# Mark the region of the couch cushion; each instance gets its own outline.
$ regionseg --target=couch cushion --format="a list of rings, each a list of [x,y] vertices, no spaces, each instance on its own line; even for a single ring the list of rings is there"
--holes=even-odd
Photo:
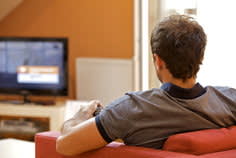
[[[236,126],[234,126],[227,128],[215,129],[211,129],[198,131],[190,132],[179,134],[174,135],[169,137],[167,141],[165,143],[163,147],[164,150],[193,154],[197,155],[215,152],[227,150],[234,149],[236,148]]]

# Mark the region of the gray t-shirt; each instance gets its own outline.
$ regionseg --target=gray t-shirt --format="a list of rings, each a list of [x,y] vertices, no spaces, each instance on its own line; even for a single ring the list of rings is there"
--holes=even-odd
[[[175,134],[190,131],[226,127],[236,124],[236,90],[231,88],[219,87],[207,87],[194,94],[194,91],[190,91],[180,88],[174,91],[169,90],[175,85],[168,86],[164,88],[158,89],[154,89],[146,91],[126,93],[126,95],[116,100],[106,107],[96,118],[96,124],[100,133],[107,142],[109,142],[118,138],[123,140],[125,144],[130,145],[148,147],[157,149],[162,148],[163,144],[168,137]],[[192,93],[194,97],[177,97],[174,95],[180,93],[184,94],[184,91],[188,95]]]

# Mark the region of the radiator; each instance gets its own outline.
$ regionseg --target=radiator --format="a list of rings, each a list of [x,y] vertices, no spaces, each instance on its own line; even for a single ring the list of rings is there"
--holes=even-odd
[[[76,58],[76,95],[78,100],[86,101],[96,99],[100,100],[105,105],[109,103],[115,99],[121,97],[127,92],[134,90],[134,84],[133,59],[121,59],[99,58]]]

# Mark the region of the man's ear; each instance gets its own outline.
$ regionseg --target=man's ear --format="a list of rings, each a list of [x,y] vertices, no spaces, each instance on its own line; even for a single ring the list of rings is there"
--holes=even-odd
[[[155,66],[159,69],[160,69],[164,66],[164,62],[158,55],[154,53],[153,55],[153,59]]]

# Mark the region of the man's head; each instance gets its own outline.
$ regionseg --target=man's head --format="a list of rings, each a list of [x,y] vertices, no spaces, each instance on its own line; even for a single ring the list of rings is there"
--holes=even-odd
[[[162,62],[164,62],[165,66],[169,71],[173,78],[180,79],[184,82],[188,79],[192,78],[196,78],[196,76],[203,59],[206,42],[206,36],[203,29],[193,18],[183,15],[173,15],[166,18],[159,23],[154,29],[151,36],[151,46],[154,59],[158,58]],[[160,73],[161,68],[156,72]],[[161,81],[162,76],[158,75]]]

